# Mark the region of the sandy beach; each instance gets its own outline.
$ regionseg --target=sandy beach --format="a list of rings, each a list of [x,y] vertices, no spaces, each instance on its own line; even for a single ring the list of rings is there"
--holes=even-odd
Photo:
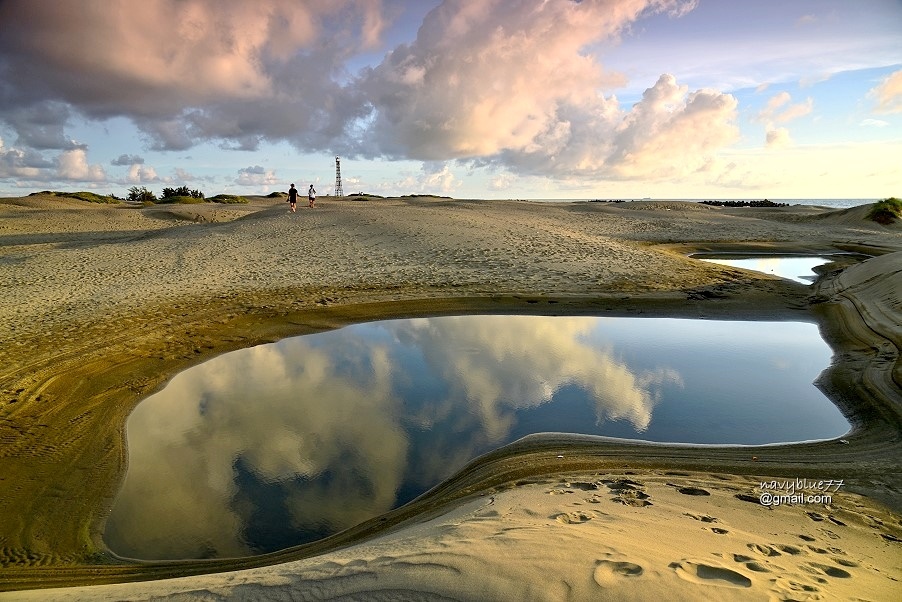
[[[686,202],[548,203],[411,198],[328,198],[290,215],[283,200],[254,197],[247,205],[102,205],[41,194],[0,200],[0,575],[0,600],[281,599],[568,600],[607,599],[895,599],[902,590],[902,472],[899,461],[902,430],[902,224],[881,225],[865,219],[868,206],[836,211],[818,207],[726,208]],[[835,356],[817,383],[853,425],[842,439],[767,446],[659,445],[553,433],[531,436],[482,457],[412,503],[317,543],[250,558],[173,562],[136,562],[115,557],[102,545],[103,526],[127,466],[124,423],[135,406],[180,371],[227,351],[367,320],[470,313],[642,316],[751,320],[792,320],[816,323]],[[870,259],[836,258],[813,286],[689,258],[698,251],[865,253]],[[759,502],[767,484],[800,480],[831,485],[829,503],[794,501],[769,508]],[[811,486],[806,493],[817,495],[828,485]]]

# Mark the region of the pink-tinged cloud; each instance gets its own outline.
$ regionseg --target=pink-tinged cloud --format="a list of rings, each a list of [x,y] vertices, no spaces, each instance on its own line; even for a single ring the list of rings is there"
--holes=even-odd
[[[763,122],[770,124],[779,123],[786,123],[811,113],[813,109],[813,99],[809,98],[802,102],[791,104],[792,98],[790,94],[784,91],[771,97],[765,107],[758,115],[758,119]]]
[[[766,144],[767,148],[777,149],[789,146],[792,142],[787,128],[779,127],[780,128],[770,129],[766,132]]]
[[[90,118],[127,117],[148,137],[150,149],[183,150],[208,140],[229,149],[254,150],[263,142],[287,141],[306,152],[332,151],[343,156],[401,158],[434,161],[460,160],[479,165],[496,165],[517,173],[557,176],[582,175],[613,178],[674,177],[700,169],[719,148],[736,140],[736,99],[713,90],[690,91],[671,76],[662,76],[633,107],[623,107],[611,91],[627,82],[623,74],[610,71],[587,48],[615,41],[640,18],[660,12],[675,18],[695,8],[697,0],[445,0],[425,17],[415,40],[389,51],[382,63],[354,74],[346,72],[347,60],[379,43],[393,0],[258,0],[160,0],[135,3],[122,0],[86,0],[77,3],[46,0],[9,0],[0,4],[0,24],[16,23],[0,36],[0,96],[10,107],[0,115],[17,133],[20,146],[70,151],[79,147],[63,130],[76,115]],[[452,187],[439,168],[431,175]],[[128,177],[146,179],[140,170]],[[256,173],[240,176],[256,182]]]
[[[876,99],[877,104],[875,112],[885,114],[902,112],[902,69],[891,74],[879,85],[870,91],[870,95]]]
[[[358,100],[334,81],[348,57],[376,43],[384,27],[380,0],[260,0],[250,3],[239,0],[82,0],[73,3],[50,0],[10,0],[0,3],[0,98],[5,106],[0,115],[17,132],[19,144],[45,149],[72,148],[61,132],[71,119],[70,108],[91,119],[126,116],[151,137],[153,149],[185,149],[205,140],[220,139],[237,148],[252,149],[263,139],[332,138],[341,131],[346,120],[357,116]],[[57,112],[53,119],[46,118],[49,111]]]
[[[615,38],[642,14],[659,11],[679,13],[693,3],[644,1],[525,2],[460,0],[445,2],[426,17],[415,42],[396,48],[383,63],[366,74],[361,85],[372,105],[374,118],[368,131],[377,146],[377,154],[431,160],[457,159],[502,164],[512,171],[560,175],[581,174],[624,178],[673,175],[696,169],[704,162],[703,155],[735,140],[735,98],[710,90],[689,93],[670,76],[663,76],[630,111],[622,109],[615,97],[603,93],[625,83],[624,75],[606,70],[596,57],[583,52],[591,43]],[[667,147],[677,142],[682,146],[679,154]],[[690,132],[688,143],[680,138]]]

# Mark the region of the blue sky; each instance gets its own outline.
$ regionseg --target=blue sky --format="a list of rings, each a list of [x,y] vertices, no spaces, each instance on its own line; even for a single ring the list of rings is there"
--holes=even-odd
[[[430,193],[465,198],[877,198],[902,195],[902,2],[895,0],[795,0],[746,2],[739,0],[436,0],[420,2],[395,0],[261,0],[253,5],[237,0],[119,0],[6,0],[0,12],[0,196],[21,196],[37,190],[90,190],[124,195],[132,185],[160,192],[164,186],[187,185],[207,193],[265,194],[294,182],[315,184],[321,195],[333,192],[336,154],[341,155],[344,191],[389,194]]]

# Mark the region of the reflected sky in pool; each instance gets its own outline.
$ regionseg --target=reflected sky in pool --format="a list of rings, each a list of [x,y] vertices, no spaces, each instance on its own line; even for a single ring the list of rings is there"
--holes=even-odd
[[[792,256],[765,256],[734,258],[719,257],[715,258],[709,258],[702,255],[697,255],[698,258],[714,263],[756,271],[773,275],[805,284],[811,284],[818,276],[813,270],[834,260],[830,257]]]
[[[399,506],[440,482],[476,456],[530,433],[560,431],[670,442],[756,444],[842,436],[850,426],[835,407],[812,383],[830,363],[831,353],[813,324],[620,318],[507,316],[458,316],[367,323],[229,353],[180,374],[135,409],[128,422],[129,469],[109,520],[104,539],[116,554],[146,559],[219,557],[262,553],[318,539]]]

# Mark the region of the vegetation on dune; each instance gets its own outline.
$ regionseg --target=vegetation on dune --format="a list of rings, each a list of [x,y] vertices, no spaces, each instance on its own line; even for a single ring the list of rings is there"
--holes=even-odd
[[[288,196],[287,193],[278,191],[274,191],[270,193],[264,198],[284,198]]]
[[[101,195],[94,193],[85,191],[75,192],[47,191],[42,191],[34,193],[28,196],[41,195],[48,195],[71,198],[88,202],[106,204],[116,204],[122,200],[113,195]]]
[[[207,200],[211,202],[226,204],[244,204],[249,202],[248,199],[242,196],[223,194],[214,196]]]
[[[202,191],[189,189],[187,186],[181,186],[177,188],[166,187],[162,189],[161,197],[158,199],[154,193],[145,187],[139,187],[135,186],[129,189],[127,200],[134,202],[140,202],[146,205],[158,203],[175,204],[188,204],[201,203],[205,202],[205,197]]]
[[[167,187],[163,188],[161,201],[166,202],[167,199],[173,198],[191,197],[189,198],[198,199],[202,202],[204,199],[204,193],[198,190],[192,190],[185,186],[181,186],[177,188],[173,188]]]
[[[141,202],[145,205],[154,203],[157,199],[154,193],[145,187],[132,186],[128,191],[127,200],[133,202]]]
[[[207,201],[203,198],[181,195],[177,195],[173,196],[163,197],[156,202],[160,204],[197,204],[206,202]]]
[[[383,196],[379,195],[360,192],[356,192],[358,193],[352,193],[346,196],[350,197],[354,197],[375,198],[386,198]]]
[[[867,217],[875,222],[886,225],[894,223],[898,219],[902,218],[902,200],[894,197],[890,197],[874,204],[868,212]]]

